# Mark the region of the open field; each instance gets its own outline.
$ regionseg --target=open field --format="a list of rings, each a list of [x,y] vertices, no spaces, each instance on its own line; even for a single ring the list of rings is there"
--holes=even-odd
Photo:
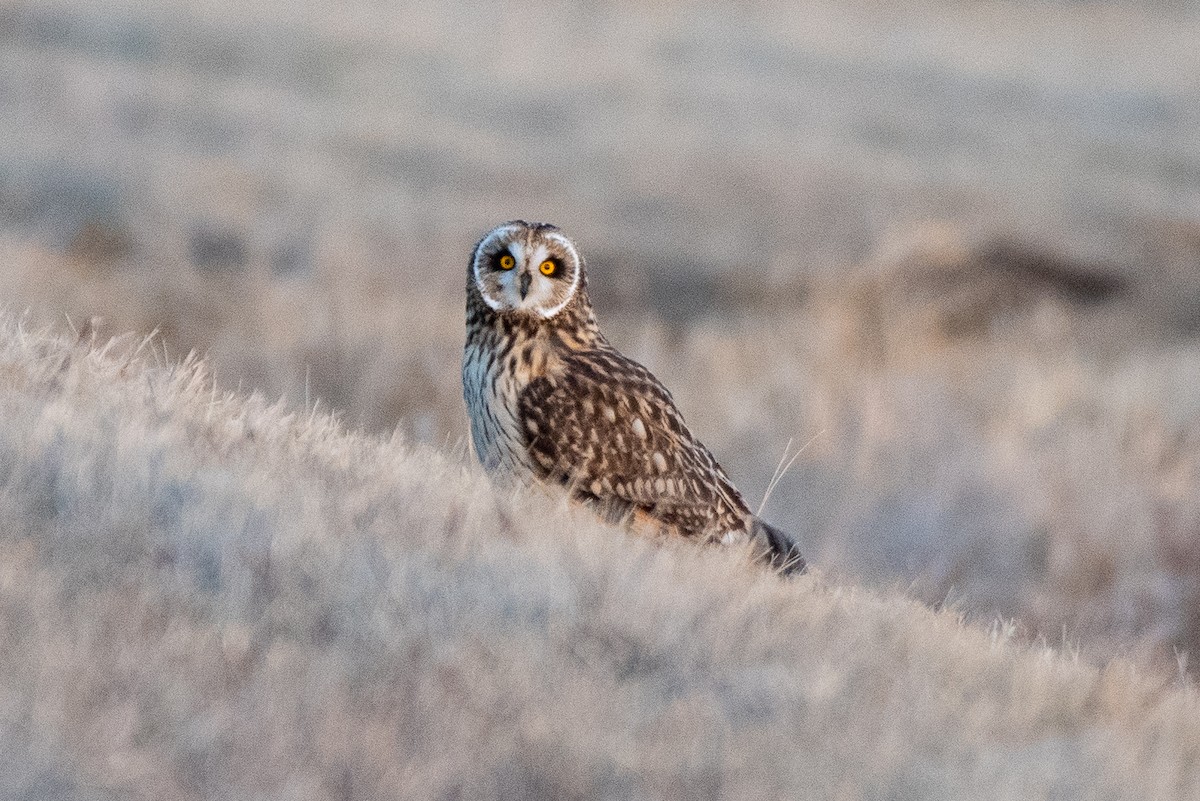
[[[170,364],[136,337],[99,348],[21,331],[8,318],[0,321],[0,794],[15,798],[288,798],[292,799],[489,798],[1186,799],[1200,798],[1200,699],[1189,681],[1152,679],[1120,661],[1100,670],[1054,649],[1013,643],[1011,627],[973,627],[895,593],[879,594],[830,583],[820,571],[788,582],[747,563],[744,553],[712,547],[658,547],[597,523],[549,497],[497,495],[478,473],[426,447],[348,432],[327,414],[293,410],[215,389],[200,363]]]
[[[152,350],[166,362],[204,353],[221,393],[239,387],[302,409],[334,410],[347,428],[412,443],[431,476],[412,493],[492,504],[469,476],[458,376],[465,256],[478,233],[509,217],[552,219],[578,240],[589,262],[601,321],[613,342],[661,376],[694,427],[753,502],[760,498],[789,439],[806,448],[766,504],[767,517],[796,533],[825,579],[784,590],[739,573],[718,591],[804,594],[792,632],[837,625],[881,641],[877,679],[897,669],[897,688],[919,679],[887,626],[846,622],[867,609],[976,642],[982,635],[896,598],[945,603],[984,628],[998,619],[1021,640],[1061,646],[1095,668],[1125,658],[1152,675],[1197,670],[1200,651],[1200,109],[1200,11],[1193,3],[998,2],[681,4],[565,3],[513,6],[494,19],[451,3],[299,2],[0,0],[0,299],[12,315],[90,337],[158,330]],[[218,483],[225,515],[202,527],[218,550],[275,536],[243,530],[241,514],[290,531],[276,472],[309,469],[247,456],[248,488],[220,462],[199,481]],[[590,570],[666,571],[694,598],[689,570],[722,572],[719,557],[660,556],[571,534]],[[200,609],[197,632],[209,632],[229,595],[201,596],[138,576],[113,603]],[[348,505],[356,503],[355,459],[396,461],[399,474],[414,472],[406,447],[356,441],[334,459]],[[1111,744],[1098,722],[1093,732],[994,759],[1061,758],[1083,771]],[[418,533],[444,526],[449,500],[414,511],[396,489],[382,508]],[[538,533],[519,559],[546,559],[545,593],[557,594],[564,556]],[[323,535],[388,539],[371,514],[319,523]],[[348,555],[312,579],[350,610]],[[1050,659],[1055,688],[1120,680]],[[154,531],[176,525],[139,518],[126,526],[137,572]],[[84,614],[45,648],[87,647]],[[46,570],[86,570],[103,548]],[[986,659],[1034,660],[1002,649]]]

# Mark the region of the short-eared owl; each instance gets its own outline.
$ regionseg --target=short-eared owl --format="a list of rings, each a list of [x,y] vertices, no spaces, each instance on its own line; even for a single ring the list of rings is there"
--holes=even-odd
[[[588,295],[584,263],[574,244],[554,225],[516,221],[502,224],[484,236],[473,250],[468,267],[463,385],[475,449],[486,470],[494,477],[561,485],[610,520],[624,520],[640,531],[681,535],[703,541],[735,542],[749,540],[779,568],[791,572],[805,569],[797,545],[784,533],[756,517],[709,451],[691,434],[667,390],[646,368],[620,354],[600,333]]]

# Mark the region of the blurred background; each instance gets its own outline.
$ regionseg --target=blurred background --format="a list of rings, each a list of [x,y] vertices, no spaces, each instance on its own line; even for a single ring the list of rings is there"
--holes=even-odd
[[[511,217],[555,221],[588,257],[599,317],[614,343],[662,377],[693,426],[756,505],[789,444],[802,452],[766,502],[765,515],[798,535],[810,560],[842,580],[903,587],[931,603],[951,602],[973,619],[1016,618],[1018,629],[1100,660],[1119,655],[1170,669],[1200,666],[1200,6],[1188,1],[1062,2],[542,3],[481,10],[449,2],[266,0],[0,0],[0,300],[11,312],[88,337],[157,330],[167,356],[206,353],[220,385],[337,411],[350,426],[435,444],[465,461],[467,425],[459,384],[466,254],[483,231]]]

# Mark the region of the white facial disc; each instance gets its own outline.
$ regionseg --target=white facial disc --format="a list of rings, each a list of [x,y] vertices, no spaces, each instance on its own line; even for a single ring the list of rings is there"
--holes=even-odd
[[[480,261],[483,253],[487,251],[489,246],[495,240],[511,232],[519,227],[514,225],[499,226],[488,234],[476,249],[472,266],[472,270],[476,284],[480,289],[480,294],[485,303],[493,310],[500,311],[503,307],[499,302],[490,298],[483,292],[480,274]]]
[[[544,235],[561,245],[570,255],[574,262],[574,274],[571,286],[563,301],[558,305],[539,311],[540,316],[546,319],[553,317],[563,309],[573,298],[578,286],[582,269],[578,254],[571,242],[564,236],[558,233],[549,232]]]

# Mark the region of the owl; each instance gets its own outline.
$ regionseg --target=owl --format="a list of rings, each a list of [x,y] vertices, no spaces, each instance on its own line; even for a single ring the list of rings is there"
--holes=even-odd
[[[638,532],[729,544],[748,541],[780,571],[803,572],[805,564],[793,539],[755,515],[708,449],[691,433],[667,389],[645,367],[619,353],[600,332],[589,297],[584,261],[574,243],[554,225],[517,220],[497,226],[477,243],[468,262],[465,346],[462,367],[463,388],[475,451],[489,475],[502,482],[559,486],[611,522],[622,522]]]

